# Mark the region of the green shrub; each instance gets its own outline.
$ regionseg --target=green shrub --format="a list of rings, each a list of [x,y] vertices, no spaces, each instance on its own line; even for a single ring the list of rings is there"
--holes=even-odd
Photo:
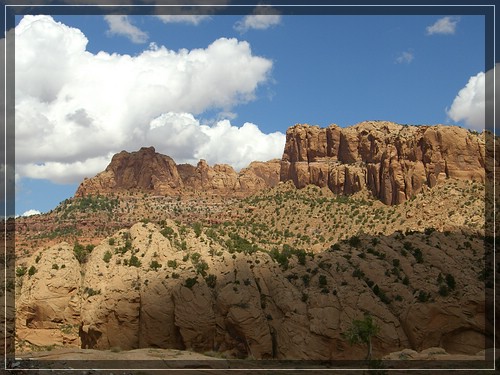
[[[419,293],[417,297],[418,301],[423,303],[428,301],[430,297],[430,293],[427,293],[423,291],[419,291]]]
[[[435,230],[435,228],[428,227],[424,229],[424,233],[427,235],[428,235],[432,234]]]
[[[107,263],[109,263],[110,260],[112,256],[112,254],[108,249],[103,256],[103,261]]]
[[[155,260],[152,260],[150,264],[150,268],[156,271],[163,266],[160,264]]]
[[[445,285],[441,285],[439,288],[439,294],[444,297],[449,295],[449,290],[447,286]]]
[[[84,289],[84,293],[86,293],[89,297],[92,296],[96,295],[101,293],[100,290],[97,291],[91,288],[87,287]]]
[[[196,252],[192,254],[191,255],[191,260],[193,264],[199,263],[198,262],[201,257],[201,254],[197,252]]]
[[[353,271],[352,275],[353,277],[357,277],[358,279],[362,279],[365,275],[363,271],[358,268],[357,268]]]
[[[323,287],[327,285],[327,279],[325,275],[320,275],[319,278],[319,283],[320,287]]]
[[[202,231],[202,227],[201,223],[197,222],[196,222],[192,224],[192,227],[195,233],[196,237],[200,237]]]
[[[193,277],[195,278],[187,278],[185,281],[185,286],[189,288],[192,288],[197,282],[197,277]]]
[[[163,236],[167,238],[171,238],[171,237],[174,233],[174,232],[173,228],[166,226],[165,228],[160,231],[160,232]]]
[[[27,268],[25,266],[21,266],[16,268],[16,275],[17,277],[21,277],[25,275],[27,271]]]
[[[336,243],[332,245],[329,250],[330,251],[340,250],[340,244],[338,243]]]
[[[456,283],[454,278],[451,274],[447,274],[445,278],[447,284],[449,289],[452,290],[454,290],[456,286]]]
[[[417,248],[416,247],[413,251],[413,254],[418,263],[423,263],[423,255],[421,250]]]
[[[216,284],[217,276],[213,274],[209,274],[205,279],[207,286],[211,288],[215,288]]]
[[[132,255],[129,260],[129,263],[128,261],[129,266],[140,267],[141,265],[141,263],[138,258],[134,255]]]
[[[349,245],[356,248],[360,246],[361,242],[359,236],[352,236],[348,241]]]
[[[31,276],[32,276],[37,272],[37,268],[36,270],[35,266],[32,265],[29,269],[28,271],[28,275]]]
[[[86,262],[87,261],[88,253],[89,253],[86,247],[85,247],[81,244],[77,242],[75,242],[73,250],[75,256],[79,263],[82,264]]]
[[[309,286],[310,280],[310,276],[307,274],[305,274],[301,276],[303,283],[305,287]]]
[[[206,269],[207,271],[209,267],[208,264],[204,261],[200,261],[202,262],[198,262],[195,266],[195,269],[197,274],[201,274],[203,277],[206,276]]]

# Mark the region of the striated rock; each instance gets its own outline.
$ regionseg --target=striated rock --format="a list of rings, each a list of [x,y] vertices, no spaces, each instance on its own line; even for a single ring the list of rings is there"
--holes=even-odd
[[[321,187],[328,186],[334,193],[345,194],[352,194],[366,188],[376,197],[386,204],[399,204],[419,193],[424,186],[432,187],[444,179],[451,178],[484,182],[486,173],[485,168],[485,134],[477,135],[457,126],[410,126],[380,121],[367,121],[345,129],[333,124],[326,128],[298,124],[288,129],[285,147],[281,163],[280,181],[292,180],[299,189],[311,183]]]
[[[348,241],[340,242],[338,248],[305,255],[302,259],[292,256],[283,264],[277,262],[266,252],[235,251],[208,229],[197,232],[167,219],[162,229],[153,223],[138,223],[102,242],[90,253],[86,264],[79,265],[70,246],[63,244],[33,255],[29,262],[36,265],[38,271],[31,276],[25,275],[21,296],[18,302],[18,338],[39,346],[71,344],[90,349],[120,348],[126,350],[149,347],[183,349],[201,352],[216,352],[228,357],[266,359],[311,359],[322,360],[363,358],[367,349],[362,344],[351,347],[342,335],[354,319],[359,319],[368,311],[381,329],[373,339],[374,354],[379,355],[406,348],[417,350],[440,346],[450,353],[473,354],[484,348],[488,338],[485,316],[484,286],[475,267],[460,267],[473,257],[482,258],[481,240],[472,241],[468,235],[434,233],[427,235],[416,233],[406,235],[404,240],[422,251],[422,263],[410,254],[401,254],[402,244],[395,236],[360,236],[360,247],[352,247]],[[445,296],[440,295],[440,276],[454,273],[456,286]],[[66,325],[78,326],[78,334],[70,343],[62,329]],[[432,299],[424,301],[418,297],[420,290],[432,294]],[[468,249],[457,250],[457,243],[471,242]],[[53,269],[54,261],[66,268]]]
[[[81,280],[80,267],[78,262],[73,254],[72,249],[67,243],[61,243],[42,252],[38,251],[32,255],[29,262],[30,266],[25,275],[21,290],[20,297],[16,301],[16,333],[18,338],[34,345],[41,346],[51,345],[56,342],[66,345],[76,345],[78,337],[74,328],[78,327],[80,321],[81,299],[80,290]]]
[[[460,305],[455,302],[420,304],[409,307],[406,314],[413,319],[404,319],[404,328],[408,335],[412,347],[418,350],[434,346],[441,346],[454,353],[470,354],[478,351],[484,349],[485,339],[482,333],[486,330],[485,321],[484,298],[478,298],[477,302],[471,299],[465,303]]]
[[[80,197],[99,194],[103,195],[115,192],[131,191],[148,192],[162,195],[179,194],[191,192],[204,192],[222,195],[248,195],[260,190],[278,185],[279,179],[279,171],[280,165],[277,160],[266,162],[253,162],[238,174],[231,166],[224,164],[217,164],[210,168],[205,160],[200,160],[196,167],[188,164],[176,164],[173,159],[165,155],[157,153],[153,147],[147,147],[131,153],[123,151],[113,156],[112,160],[105,170],[92,178],[85,178],[74,195]]]

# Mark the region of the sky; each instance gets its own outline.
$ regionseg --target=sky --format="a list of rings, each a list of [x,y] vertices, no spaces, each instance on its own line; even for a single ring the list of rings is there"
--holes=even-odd
[[[484,16],[459,15],[351,15],[263,15],[257,10],[251,15],[169,16],[108,15],[18,16],[15,30],[15,90],[16,216],[47,212],[74,194],[83,177],[92,177],[107,167],[113,154],[125,150],[131,152],[145,146],[154,146],[156,151],[170,156],[178,163],[195,163],[204,158],[209,164],[226,163],[239,170],[254,160],[281,158],[287,128],[297,123],[326,126],[333,123],[343,127],[369,120],[384,120],[413,125],[454,124],[481,132],[484,128],[485,36]]]

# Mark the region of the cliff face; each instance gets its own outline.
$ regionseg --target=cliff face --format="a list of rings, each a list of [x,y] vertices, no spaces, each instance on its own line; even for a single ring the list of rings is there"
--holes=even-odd
[[[153,147],[143,148],[136,152],[123,151],[115,155],[105,171],[90,179],[84,179],[74,196],[81,196],[133,190],[162,194],[177,194],[187,192],[204,192],[222,195],[249,195],[263,189],[275,186],[281,181],[293,181],[296,187],[301,188],[309,184],[330,188],[334,193],[348,195],[366,189],[383,202],[390,205],[399,204],[419,193],[424,186],[432,187],[447,178],[484,182],[486,173],[493,167],[485,164],[485,135],[477,135],[457,126],[410,126],[380,121],[367,121],[345,129],[332,124],[326,128],[298,124],[287,130],[285,147],[281,161],[254,162],[238,173],[230,165],[218,164],[211,167],[203,159],[195,166],[187,164],[177,165],[171,157],[157,153]]]
[[[199,191],[224,195],[238,194],[242,195],[250,194],[267,187],[272,187],[278,184],[280,163],[277,159],[267,162],[255,162],[238,173],[229,165],[217,164],[211,167],[203,159],[195,166],[184,164],[177,165],[173,159],[168,156],[157,153],[153,147],[148,147],[132,153],[123,151],[115,155],[106,169],[94,177],[83,181],[80,185],[75,195],[77,197],[115,192],[132,190],[148,192],[159,194],[166,194]]]
[[[199,352],[216,351],[230,357],[265,359],[303,359],[322,360],[363,358],[366,352],[364,345],[350,346],[342,335],[353,321],[369,311],[381,329],[373,340],[374,354],[379,355],[409,347],[416,350],[439,346],[450,352],[474,354],[485,348],[489,332],[485,318],[485,289],[475,266],[463,268],[463,264],[475,264],[484,256],[483,241],[460,233],[409,234],[404,238],[416,249],[422,249],[422,261],[400,254],[401,244],[397,234],[383,237],[361,236],[359,248],[353,248],[346,240],[337,248],[323,251],[315,256],[291,257],[286,263],[278,263],[265,251],[247,253],[225,247],[225,241],[210,242],[216,232],[209,228],[203,229],[199,236],[190,228],[183,229],[171,220],[167,220],[168,232],[154,224],[137,223],[129,229],[119,231],[110,239],[103,240],[89,255],[86,264],[79,265],[70,245],[63,243],[34,253],[27,263],[36,272],[24,275],[20,298],[16,299],[16,333],[19,339],[38,346],[61,345],[103,350],[116,347],[126,350],[151,347],[185,349]],[[446,283],[438,278],[448,274],[456,276],[456,285],[445,294],[438,291]],[[465,240],[470,241],[470,248],[456,249]],[[363,252],[374,245],[378,255]],[[428,239],[432,244],[439,243],[439,247],[427,245]]]
[[[280,177],[281,181],[292,180],[298,188],[311,184],[323,187],[328,186],[333,192],[341,194],[351,194],[366,188],[376,197],[386,204],[399,204],[419,193],[424,186],[432,187],[445,178],[452,178],[485,182],[485,144],[484,137],[455,126],[412,126],[400,125],[389,122],[368,121],[344,129],[334,125],[324,128],[306,125],[295,125],[287,130],[285,148],[281,163]]]

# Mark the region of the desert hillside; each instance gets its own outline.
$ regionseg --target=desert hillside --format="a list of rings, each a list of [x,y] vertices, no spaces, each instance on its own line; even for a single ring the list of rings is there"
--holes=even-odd
[[[16,220],[16,279],[7,288],[16,295],[16,325],[15,348],[18,353],[64,346],[104,350],[127,350],[150,348],[185,350],[224,358],[308,360],[361,359],[367,352],[364,344],[351,345],[344,336],[353,322],[368,313],[379,328],[372,340],[374,357],[378,358],[407,349],[421,351],[438,346],[451,355],[473,355],[492,346],[492,317],[487,301],[493,295],[492,268],[493,241],[488,226],[492,219],[487,178],[492,172],[483,136],[452,126],[412,127],[383,122],[367,122],[348,128],[297,125],[288,130],[282,161],[256,162],[239,172],[225,165],[210,166],[201,160],[197,166],[181,165],[149,148],[116,154],[106,170],[82,182],[75,195],[46,214]]]

